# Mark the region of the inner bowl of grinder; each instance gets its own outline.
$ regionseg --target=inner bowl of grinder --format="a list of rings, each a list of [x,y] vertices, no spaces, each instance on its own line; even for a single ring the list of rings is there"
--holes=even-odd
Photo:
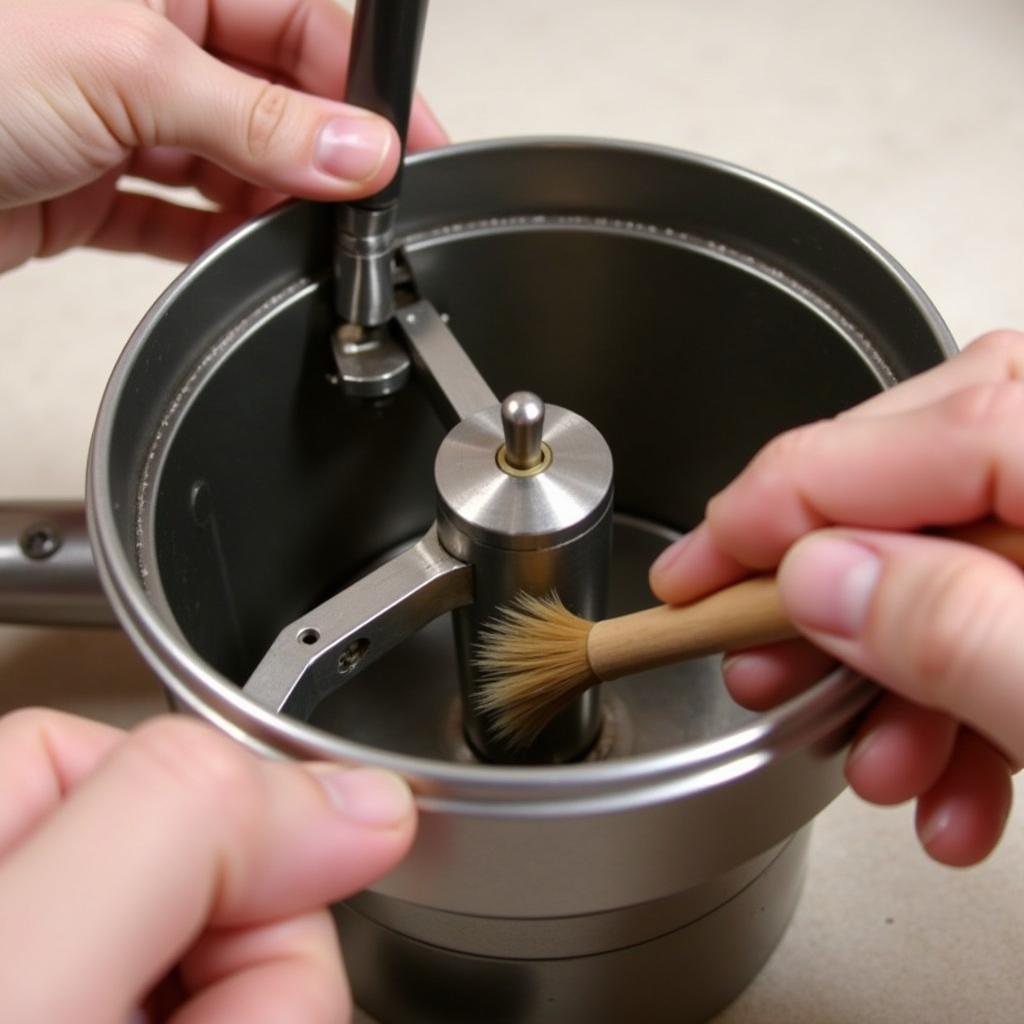
[[[519,994],[558,991],[565,1000],[521,1012],[491,985],[479,1018],[533,1024],[632,1019],[647,996],[689,1021],[703,1020],[753,976],[785,929],[799,892],[808,823],[842,789],[842,745],[873,690],[848,672],[835,673],[783,707],[754,717],[727,698],[714,657],[606,687],[604,730],[593,760],[557,766],[506,766],[473,762],[461,741],[452,632],[442,617],[363,671],[349,671],[305,721],[260,706],[241,689],[282,630],[423,535],[435,518],[434,460],[446,431],[415,378],[386,404],[349,401],[337,386],[329,338],[336,324],[331,292],[332,216],[317,204],[293,202],[243,227],[186,270],[146,315],[119,361],[100,407],[90,460],[89,507],[94,552],[116,612],[181,709],[195,712],[259,751],[396,769],[414,785],[420,811],[416,843],[404,862],[344,913],[345,954],[358,996],[369,1006],[406,999],[380,1019],[453,1020],[444,992],[465,992],[480,965]],[[937,362],[954,347],[934,308],[900,267],[869,240],[819,205],[763,178],[707,158],[647,147],[586,140],[519,140],[457,146],[409,160],[397,231],[415,289],[437,308],[497,396],[526,388],[588,420],[608,443],[615,462],[615,524],[609,613],[648,606],[647,567],[667,542],[699,521],[708,500],[774,433],[831,414]]]
[[[895,263],[842,221],[795,193],[715,161],[643,147],[583,142],[523,142],[462,146],[411,160],[398,228],[401,248],[419,294],[433,301],[497,395],[525,387],[586,418],[607,440],[615,460],[616,526],[609,614],[648,606],[647,567],[665,543],[700,520],[705,503],[769,437],[793,425],[828,416],[937,361],[952,345],[931,305]],[[97,428],[91,481],[97,548],[116,603],[141,638],[179,702],[282,750],[386,761],[422,777],[450,777],[441,765],[462,762],[449,625],[440,618],[322,701],[307,727],[253,707],[238,691],[282,627],[421,536],[435,517],[432,461],[445,431],[415,380],[384,404],[347,401],[332,379],[331,220],[313,203],[280,208],[221,243],[176,282],[136,332],[111,382]],[[619,760],[691,746],[740,732],[753,721],[722,689],[717,659],[704,659],[607,687],[606,731],[599,756]]]

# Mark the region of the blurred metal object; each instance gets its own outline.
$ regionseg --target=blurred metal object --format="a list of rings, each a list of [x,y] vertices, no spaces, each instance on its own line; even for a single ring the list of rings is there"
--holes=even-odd
[[[111,626],[118,622],[104,593],[97,574],[86,526],[85,510],[81,503],[69,502],[0,504],[0,621],[23,624]]]

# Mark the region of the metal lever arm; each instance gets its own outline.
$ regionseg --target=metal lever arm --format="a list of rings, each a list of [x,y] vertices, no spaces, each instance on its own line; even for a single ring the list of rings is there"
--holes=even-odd
[[[419,300],[399,310],[394,321],[409,347],[414,364],[445,426],[450,428],[460,421],[483,409],[499,405],[499,400],[429,300]]]
[[[418,543],[284,628],[244,686],[244,693],[268,709],[307,721],[318,703],[393,646],[440,615],[473,601],[472,567],[450,556],[438,542],[435,526]]]

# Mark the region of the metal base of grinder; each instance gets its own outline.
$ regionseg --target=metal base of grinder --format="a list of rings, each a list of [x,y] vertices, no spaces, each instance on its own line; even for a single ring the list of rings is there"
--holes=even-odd
[[[456,940],[460,934],[478,950],[488,925],[495,931],[493,956],[483,956],[438,944],[436,921],[432,936],[414,937],[398,932],[374,916],[389,908],[357,900],[334,909],[348,966],[355,980],[354,997],[366,1013],[357,1013],[356,1024],[523,1024],[566,1024],[579,1021],[588,1024],[700,1024],[737,997],[773,951],[789,923],[803,887],[810,825],[786,843],[721,880],[716,893],[689,894],[609,915],[539,922],[540,943],[558,931],[566,949],[586,950],[585,955],[558,957],[556,939],[530,958],[530,942],[515,927],[520,922],[482,922],[472,918],[448,920],[448,938]],[[700,898],[719,898],[723,901],[707,913]],[[664,930],[665,914],[678,923]]]

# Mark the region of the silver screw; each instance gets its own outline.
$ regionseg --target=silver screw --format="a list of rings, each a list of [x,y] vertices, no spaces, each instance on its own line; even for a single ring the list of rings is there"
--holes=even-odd
[[[56,554],[62,545],[62,538],[60,533],[53,525],[43,523],[32,526],[23,532],[20,538],[20,546],[26,557],[35,561],[45,560]]]
[[[346,674],[354,669],[361,660],[370,646],[369,641],[364,638],[360,638],[353,641],[342,651],[337,660],[337,673]]]

